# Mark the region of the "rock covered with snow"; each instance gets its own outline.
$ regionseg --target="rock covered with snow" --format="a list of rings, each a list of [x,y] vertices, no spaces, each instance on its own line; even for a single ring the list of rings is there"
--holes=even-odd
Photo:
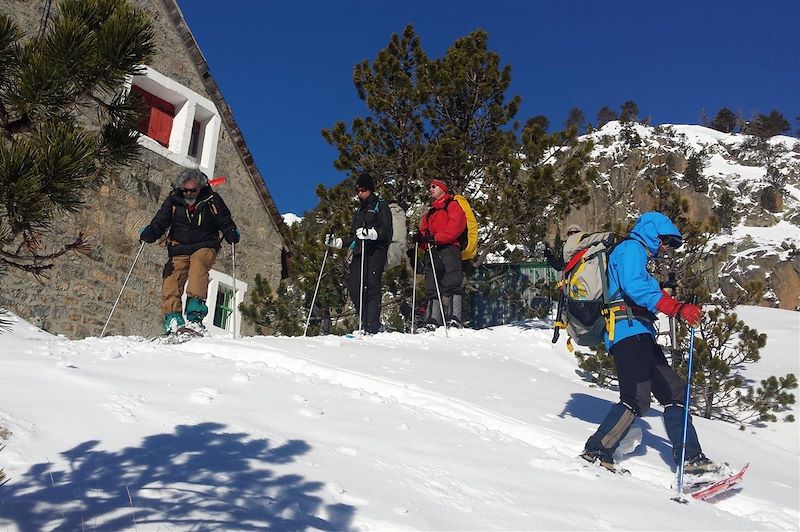
[[[720,290],[732,297],[746,284],[753,281],[763,282],[767,290],[762,304],[795,310],[800,304],[800,142],[794,137],[778,136],[760,141],[749,135],[722,132],[698,125],[648,125],[613,121],[583,137],[595,143],[590,159],[600,175],[590,204],[574,212],[564,224],[576,223],[590,230],[598,230],[604,223],[622,219],[631,220],[643,211],[658,209],[659,179],[665,178],[689,204],[689,218],[696,220],[709,220],[718,213],[725,196],[732,199],[731,224],[709,242],[708,254],[716,259],[714,281],[718,279]]]

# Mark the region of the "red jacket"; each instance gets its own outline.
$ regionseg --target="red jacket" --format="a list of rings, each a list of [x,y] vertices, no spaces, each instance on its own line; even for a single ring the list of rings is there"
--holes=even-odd
[[[456,245],[460,247],[460,237],[466,228],[466,217],[463,210],[458,202],[454,200],[452,195],[444,195],[432,204],[428,212],[421,218],[419,231],[423,234],[430,233],[435,239],[436,245]]]

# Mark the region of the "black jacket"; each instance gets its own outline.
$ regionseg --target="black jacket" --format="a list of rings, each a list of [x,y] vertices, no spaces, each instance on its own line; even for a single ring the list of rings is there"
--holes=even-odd
[[[156,242],[170,227],[167,243],[169,256],[189,255],[202,248],[212,248],[219,251],[221,231],[226,241],[235,243],[239,241],[238,231],[233,221],[229,210],[220,196],[207,185],[198,193],[194,211],[190,214],[180,190],[176,189],[171,192],[147,227],[141,232],[141,239],[149,243]]]
[[[354,214],[351,225],[349,239],[344,243],[345,247],[355,244],[353,250],[355,255],[360,255],[362,248],[361,242],[356,236],[356,230],[363,227],[376,229],[378,240],[365,240],[367,253],[377,248],[387,250],[393,236],[391,211],[387,201],[380,198],[373,192],[365,201],[359,201],[359,206]]]

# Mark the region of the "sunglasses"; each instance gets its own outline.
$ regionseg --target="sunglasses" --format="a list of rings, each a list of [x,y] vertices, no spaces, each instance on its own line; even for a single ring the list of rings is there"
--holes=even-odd
[[[430,184],[432,185],[429,185],[429,189],[433,189],[438,188],[438,185],[434,184]]]
[[[195,188],[180,188],[180,191],[183,193],[193,193],[197,192],[197,189]]]
[[[682,244],[682,240],[680,237],[672,235],[660,235],[659,238],[662,244],[668,247],[675,249],[679,248]]]
[[[370,189],[363,187],[358,187],[357,186],[356,191],[360,193],[368,191]]]

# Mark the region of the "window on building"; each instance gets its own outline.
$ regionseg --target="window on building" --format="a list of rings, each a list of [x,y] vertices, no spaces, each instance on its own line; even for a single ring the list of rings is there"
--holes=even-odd
[[[219,285],[217,289],[217,295],[216,299],[213,323],[216,327],[226,330],[228,329],[228,324],[233,308],[233,290],[227,286]]]
[[[138,138],[141,145],[185,167],[196,167],[208,175],[213,176],[221,125],[221,118],[213,102],[168,77],[145,65],[140,74],[131,77],[130,82],[131,91],[143,97],[147,107],[147,112],[136,128],[143,134]]]
[[[200,144],[201,126],[199,122],[195,120],[193,123],[192,128],[188,153],[189,157],[197,158],[198,152],[198,148]]]

